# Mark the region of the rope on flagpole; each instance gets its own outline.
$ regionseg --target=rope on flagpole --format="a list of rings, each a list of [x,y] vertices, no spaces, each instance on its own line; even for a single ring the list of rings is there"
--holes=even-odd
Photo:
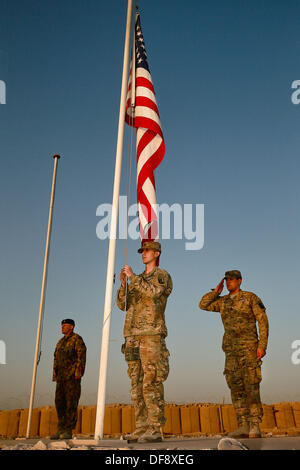
[[[136,65],[135,58],[136,54],[135,47],[135,19],[134,22],[132,40],[132,49],[131,72],[131,102],[130,123],[128,132],[129,136],[128,140],[127,157],[126,191],[127,211],[126,233],[126,237],[124,247],[124,259],[123,266],[127,264],[128,246],[128,233],[129,219],[130,197],[131,188],[132,170],[133,141],[134,124],[135,106],[135,75]],[[127,303],[128,283],[128,279],[126,279],[125,294],[125,311],[127,311]],[[138,9],[135,1],[135,8]]]
[[[127,264],[128,252],[128,233],[129,219],[130,197],[131,190],[132,184],[132,162],[133,152],[134,132],[133,121],[134,123],[135,103],[134,101],[135,97],[135,90],[134,95],[132,94],[131,112],[130,119],[130,125],[128,131],[128,140],[126,162],[126,188],[125,192],[127,204],[127,215],[126,232],[126,236],[124,245],[123,260],[123,266]],[[135,67],[135,34],[133,33],[132,60],[132,67],[136,68]],[[104,326],[111,316],[114,308],[116,304],[116,300],[115,300],[109,313],[102,326]],[[127,302],[128,282],[126,282],[125,293],[125,311],[127,311]],[[135,6],[138,11],[138,8],[135,4]],[[115,283],[115,276],[114,278],[114,285]],[[115,298],[115,295],[112,296]]]
[[[128,235],[129,217],[130,199],[130,195],[132,184],[132,164],[134,133],[134,127],[133,127],[135,108],[135,82],[134,85],[134,90],[131,96],[131,106],[130,125],[128,131],[128,143],[127,147],[126,168],[126,188],[125,192],[127,204],[127,215],[126,232],[126,236],[124,245],[123,262],[123,266],[127,264],[128,250]],[[132,59],[132,68],[136,69],[135,68],[135,31],[133,31]],[[115,300],[109,314],[103,324],[103,327],[111,316],[117,300]],[[128,282],[126,282],[125,295],[125,311],[127,311],[127,300]],[[134,1],[136,11],[138,12],[139,8]],[[114,285],[115,283],[115,275],[114,277]],[[135,74],[134,76],[134,83],[135,81]]]

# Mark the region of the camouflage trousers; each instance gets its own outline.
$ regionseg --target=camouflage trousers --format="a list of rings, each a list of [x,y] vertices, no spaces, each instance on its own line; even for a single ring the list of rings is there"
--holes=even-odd
[[[55,399],[55,403],[58,419],[58,431],[72,431],[76,427],[77,419],[77,410],[81,392],[81,380],[79,380],[72,378],[64,381],[58,381],[56,385]]]
[[[159,335],[148,336],[134,336],[126,338],[125,348],[123,350],[128,366],[128,374],[131,381],[131,396],[135,411],[136,428],[147,426],[163,426],[166,420],[164,414],[164,390],[163,383],[167,378],[169,371],[169,353],[166,347],[165,340]]]
[[[241,418],[246,418],[247,422],[258,423],[262,421],[263,411],[260,397],[261,367],[262,361],[257,359],[256,355],[257,347],[252,348],[245,348],[242,354],[241,351],[236,351],[226,352],[225,368],[224,372],[227,383],[231,391],[232,404],[233,404],[239,425],[241,424]]]

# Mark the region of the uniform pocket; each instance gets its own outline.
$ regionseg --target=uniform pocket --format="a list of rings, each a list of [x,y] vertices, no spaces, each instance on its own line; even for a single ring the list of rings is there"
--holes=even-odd
[[[262,361],[258,360],[260,361],[253,362],[252,364],[248,364],[248,380],[249,384],[256,384],[261,382],[262,378],[261,369],[261,365]]]
[[[140,362],[129,362],[128,365],[128,375],[131,380],[132,387],[137,385],[141,382],[143,375],[141,370],[141,366]]]
[[[140,360],[140,356],[139,347],[126,347],[125,350],[125,359],[127,362],[134,361],[138,361]]]
[[[161,356],[157,366],[156,381],[160,383],[165,381],[167,379],[169,372],[169,352],[166,347],[164,347],[161,352]]]

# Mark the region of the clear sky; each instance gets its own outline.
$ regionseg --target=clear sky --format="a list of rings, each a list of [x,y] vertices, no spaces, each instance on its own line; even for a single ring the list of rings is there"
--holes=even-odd
[[[292,103],[292,82],[299,79],[300,30],[299,25],[300,3],[295,0],[219,0],[213,1],[141,0],[139,4],[144,37],[166,144],[165,158],[156,173],[158,203],[205,204],[205,238],[203,250],[186,251],[184,240],[162,240],[161,266],[170,272],[175,286],[165,311],[168,330],[167,344],[170,351],[170,375],[165,384],[166,400],[180,403],[231,400],[223,375],[224,357],[221,347],[223,328],[219,315],[199,310],[198,303],[203,294],[215,287],[228,269],[240,269],[243,275],[243,289],[258,294],[266,306],[270,324],[269,346],[263,365],[262,399],[266,403],[291,400],[300,401],[300,365],[291,364],[292,342],[300,338],[299,297],[299,191],[300,106]],[[108,243],[96,237],[97,206],[112,201],[113,184],[127,1],[77,0],[0,0],[0,79],[6,83],[6,104],[0,104],[1,197],[0,264],[0,339],[6,343],[6,365],[1,365],[0,408],[28,407],[34,354],[53,165],[52,154],[60,153],[42,342],[42,355],[38,370],[35,405],[53,405],[55,385],[52,381],[52,363],[55,346],[61,335],[60,323],[63,318],[72,317],[88,348],[86,373],[82,382],[82,404],[96,404],[97,395]],[[120,352],[124,316],[115,305],[112,312],[106,402],[130,402],[126,362]],[[140,242],[129,240],[127,260],[137,274],[144,269],[137,251]],[[124,259],[125,241],[117,243],[116,272],[120,272]],[[121,193],[125,195],[126,148],[125,144]],[[131,190],[133,203],[135,196],[135,176]]]

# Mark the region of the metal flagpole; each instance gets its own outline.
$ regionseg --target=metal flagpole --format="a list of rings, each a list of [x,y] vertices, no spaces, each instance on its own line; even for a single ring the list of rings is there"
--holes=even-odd
[[[44,263],[42,283],[39,313],[37,334],[35,351],[33,371],[32,384],[31,389],[29,410],[27,426],[26,437],[28,440],[30,433],[31,422],[32,416],[32,411],[34,398],[36,379],[37,368],[39,360],[39,353],[41,338],[42,325],[45,301],[45,296],[47,280],[48,262],[49,256],[50,242],[52,226],[52,218],[55,194],[56,178],[59,157],[61,156],[57,155],[53,155],[54,161],[54,165],[52,185],[49,214],[48,225]]]
[[[98,440],[103,438],[105,402],[108,351],[111,309],[112,303],[115,257],[117,226],[121,172],[125,118],[125,111],[127,91],[127,86],[129,59],[132,10],[132,0],[128,0],[126,28],[124,52],[122,80],[120,105],[116,157],[114,183],[112,210],[110,233],[108,257],[104,311],[100,363],[97,405],[95,429],[94,439]]]

